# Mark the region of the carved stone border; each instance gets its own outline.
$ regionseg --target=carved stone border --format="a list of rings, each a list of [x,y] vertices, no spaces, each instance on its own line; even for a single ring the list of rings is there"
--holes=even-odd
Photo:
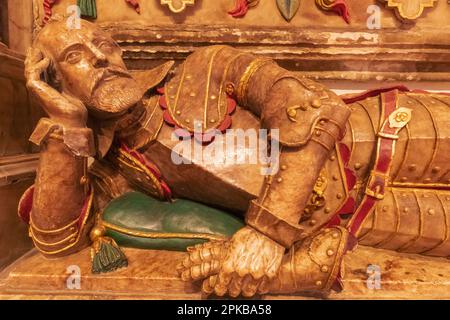
[[[191,25],[175,26],[138,25],[133,20],[99,24],[102,28],[111,33],[123,48],[125,61],[130,69],[145,69],[173,59],[178,63],[182,61],[198,47],[217,44],[231,45],[240,49],[272,57],[282,66],[291,70],[300,71],[309,78],[319,80],[388,81],[433,81],[450,82],[450,29],[439,28],[422,30],[419,32],[406,29],[400,31],[395,28],[370,31],[364,28],[360,30],[315,28],[311,29],[287,27],[283,28],[240,27],[236,28],[224,25]],[[41,13],[37,0],[33,0],[35,29]]]
[[[219,44],[231,45],[247,51],[266,55],[276,59],[279,64],[289,69],[302,72],[307,76],[314,79],[366,81],[372,80],[385,81],[450,81],[450,30],[443,29],[415,31],[408,30],[386,29],[368,32],[366,29],[358,31],[317,29],[311,30],[288,28],[278,28],[269,30],[255,27],[238,28],[216,25],[184,25],[182,30],[176,26],[138,26],[122,22],[104,24],[100,26],[112,34],[124,50],[124,57],[130,68],[139,69],[151,67],[170,59],[180,62],[194,50],[200,46]]]
[[[2,44],[0,44],[0,76],[17,80],[25,82],[24,73],[24,56],[13,51],[12,51]]]
[[[39,158],[39,154],[23,154],[23,155],[0,157],[0,187],[10,184],[14,183],[20,180],[26,180],[33,179],[36,173],[36,169],[38,165]]]

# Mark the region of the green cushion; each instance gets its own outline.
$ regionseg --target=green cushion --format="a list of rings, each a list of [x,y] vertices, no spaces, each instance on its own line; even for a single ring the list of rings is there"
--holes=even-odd
[[[121,246],[146,249],[154,249],[184,251],[186,247],[205,242],[209,240],[205,237],[198,239],[191,235],[207,234],[215,237],[230,237],[238,230],[244,226],[243,221],[228,213],[202,204],[187,200],[179,199],[171,203],[160,201],[138,192],[130,192],[111,201],[105,209],[102,216],[107,228],[107,235],[111,237]],[[170,234],[181,233],[188,238],[151,238],[147,235],[156,233],[161,236],[160,233]]]

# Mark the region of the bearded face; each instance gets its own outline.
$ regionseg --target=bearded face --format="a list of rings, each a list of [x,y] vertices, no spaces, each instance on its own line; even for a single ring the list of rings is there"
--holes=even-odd
[[[82,21],[80,29],[67,29],[65,22],[48,24],[43,30],[43,34],[38,36],[37,41],[41,48],[45,48],[45,52],[52,57],[54,72],[58,76],[62,91],[82,101],[91,113],[95,116],[105,118],[121,115],[142,99],[143,91],[136,81],[132,78],[125,65],[122,58],[122,50],[110,36],[89,22]]]
[[[112,114],[120,114],[136,104],[142,98],[142,92],[133,78],[128,74],[119,69],[111,68],[107,68],[102,71],[98,81],[94,84],[91,96],[84,104],[90,109],[97,110],[102,110]]]

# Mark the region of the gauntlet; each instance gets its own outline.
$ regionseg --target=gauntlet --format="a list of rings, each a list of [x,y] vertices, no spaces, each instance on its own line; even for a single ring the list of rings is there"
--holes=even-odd
[[[305,291],[311,291],[327,293],[331,290],[339,291],[342,287],[340,280],[343,269],[342,259],[347,251],[353,249],[356,242],[346,229],[341,227],[335,227],[322,230],[300,242],[295,243],[282,258],[280,267],[272,278],[265,278],[257,288],[247,285],[248,281],[244,280],[236,290],[229,293],[236,297],[242,289],[242,296],[250,297],[255,294],[276,293],[297,293]],[[188,249],[188,255],[178,268],[183,281],[192,281],[203,280],[202,291],[207,294],[218,293],[215,289],[219,280],[219,273],[223,266],[230,248],[230,242],[210,242],[192,247]]]

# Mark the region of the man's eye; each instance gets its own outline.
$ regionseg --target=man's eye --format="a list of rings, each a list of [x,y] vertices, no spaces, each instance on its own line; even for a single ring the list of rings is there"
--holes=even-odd
[[[72,51],[67,54],[65,58],[65,61],[72,64],[79,62],[81,58],[81,52],[76,51]]]

